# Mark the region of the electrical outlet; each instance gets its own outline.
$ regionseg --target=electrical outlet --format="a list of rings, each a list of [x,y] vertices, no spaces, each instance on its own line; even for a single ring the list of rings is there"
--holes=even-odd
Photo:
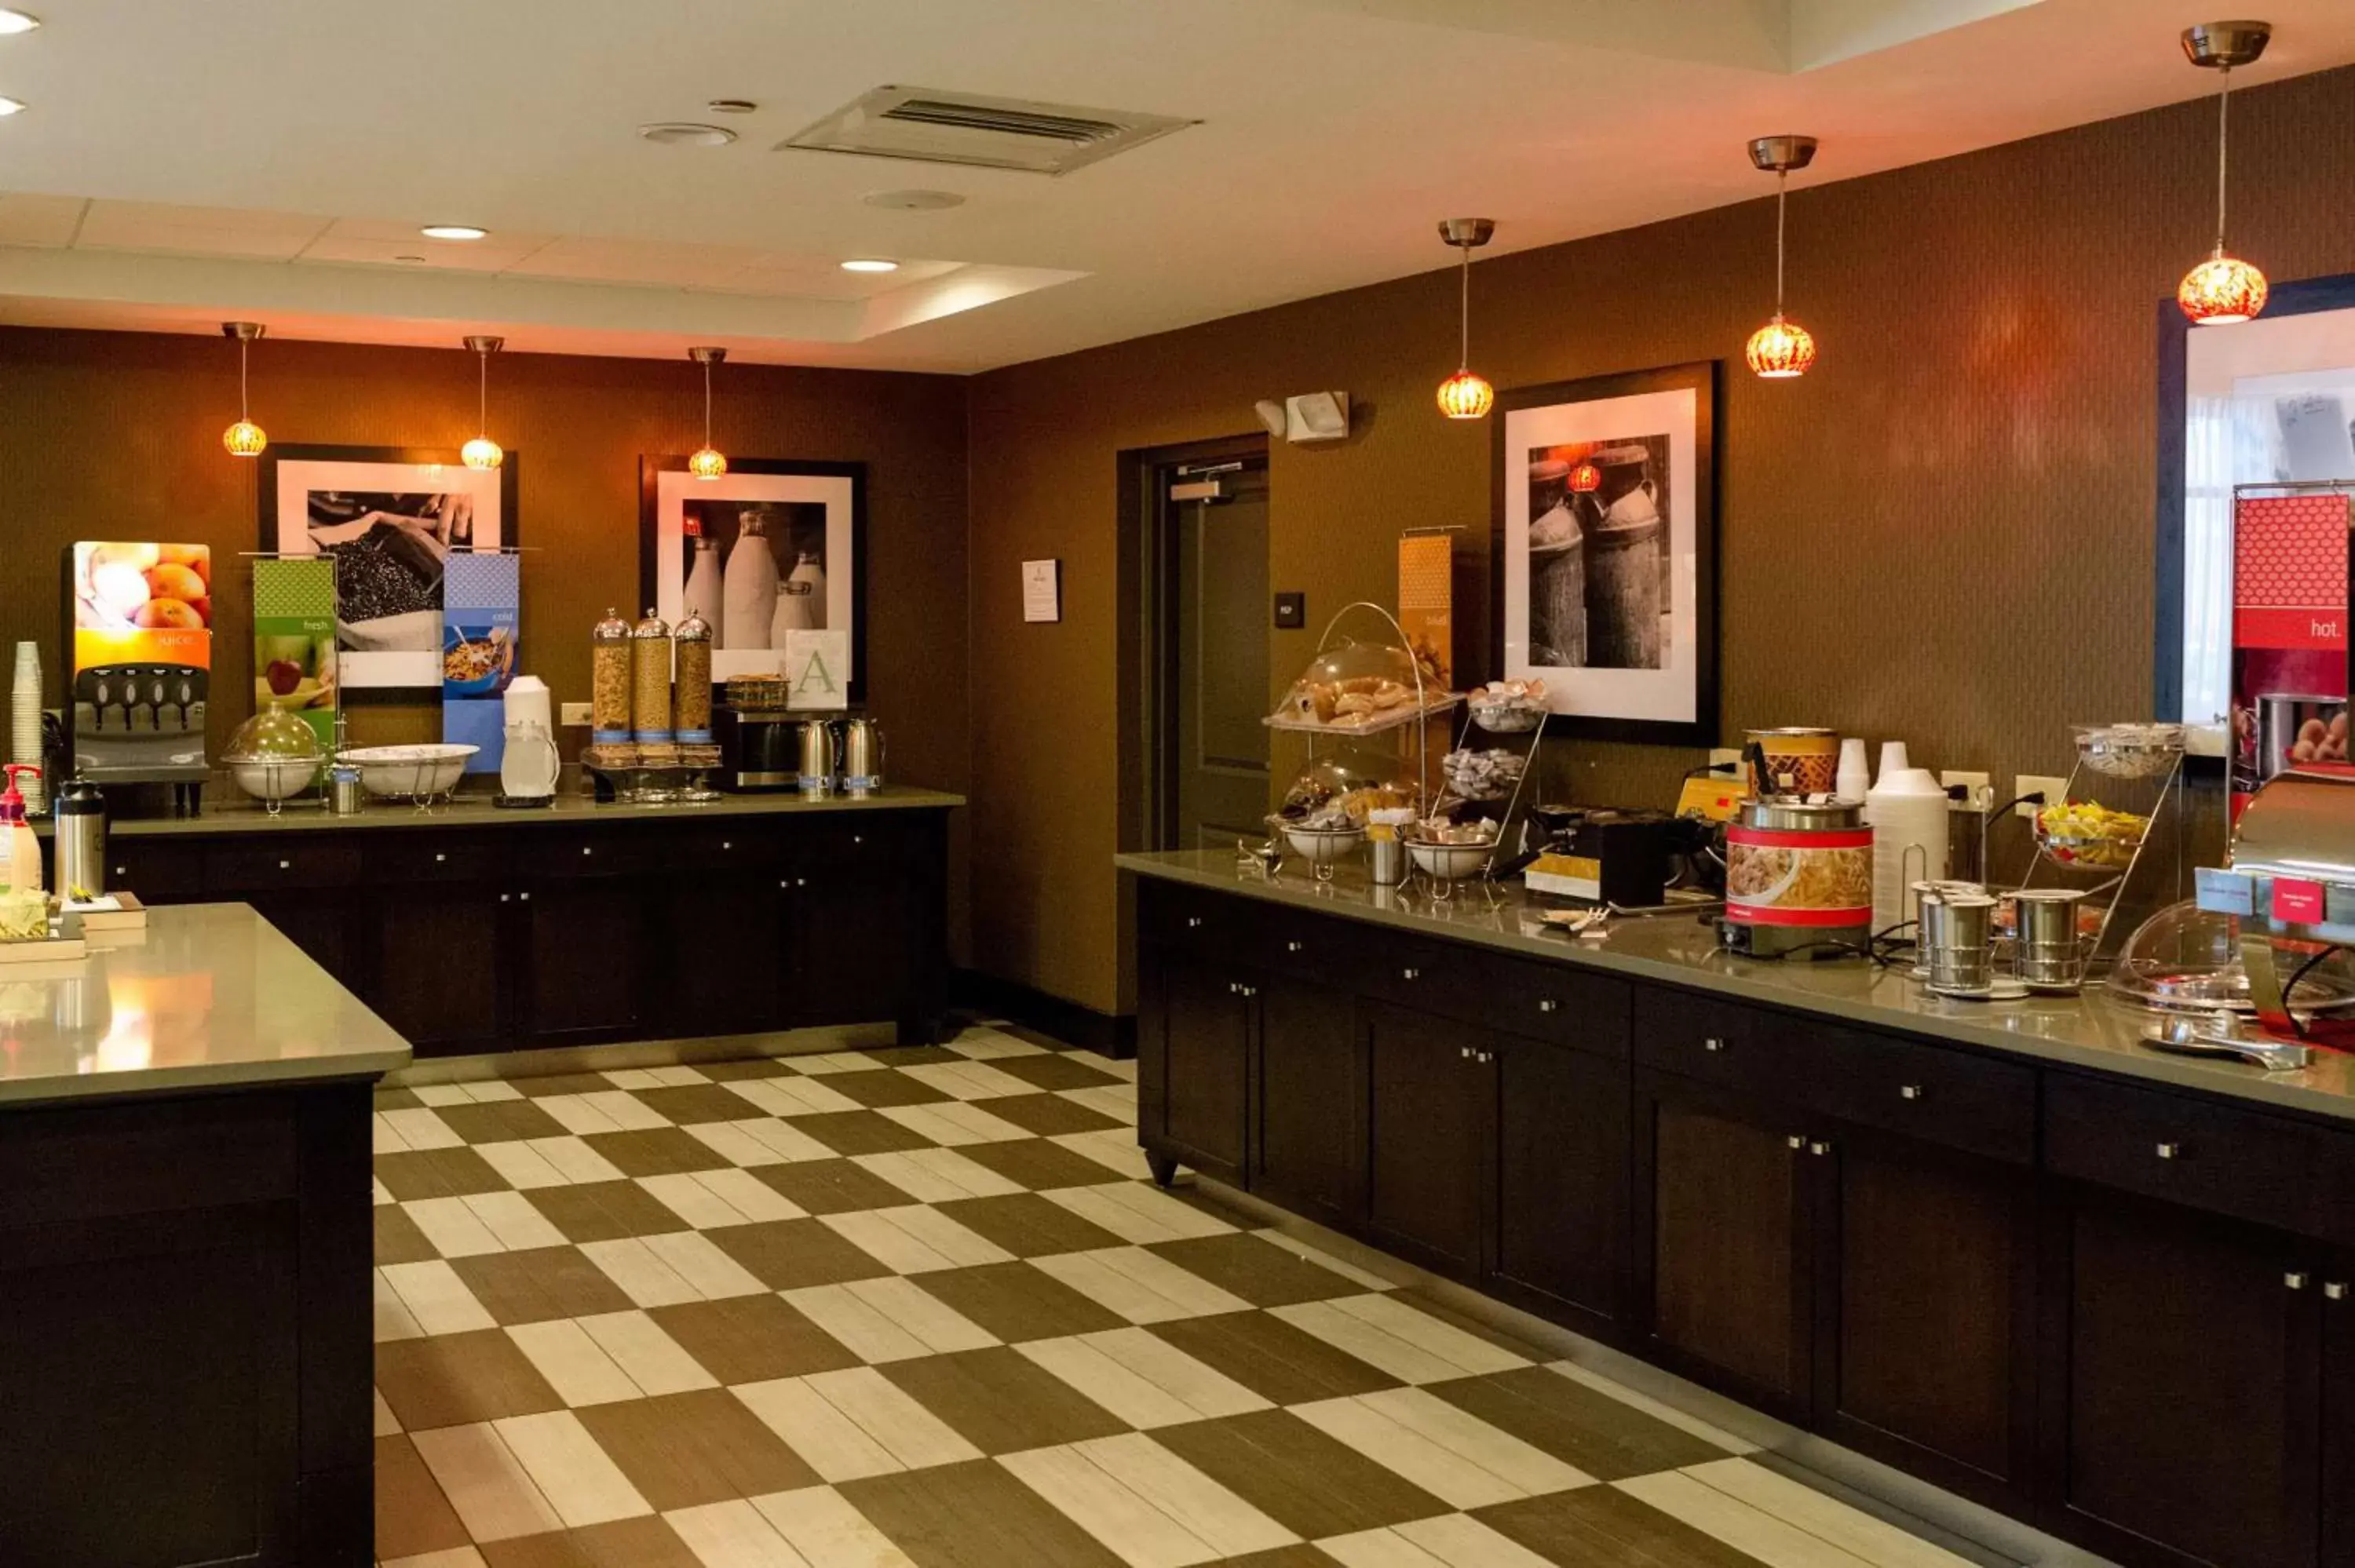
[[[1726,764],[1740,765],[1742,754],[1741,748],[1726,747],[1713,747],[1709,753],[1709,764],[1712,768]]]
[[[587,702],[566,702],[560,705],[560,726],[589,726],[592,721],[592,705]]]
[[[1958,810],[1971,809],[1974,802],[1983,803],[1983,808],[1991,808],[1995,803],[1988,794],[1991,788],[1991,775],[1982,771],[1948,769],[1939,772],[1940,786],[1950,792],[1950,806]],[[1952,791],[1959,786],[1966,790],[1964,800],[1952,800]]]
[[[2064,804],[2067,780],[2064,777],[2019,775],[2015,778],[2014,795],[2020,796],[2041,793],[2044,798],[2044,804]],[[2032,818],[2041,808],[2035,803],[2023,801],[2014,809],[2018,816]]]

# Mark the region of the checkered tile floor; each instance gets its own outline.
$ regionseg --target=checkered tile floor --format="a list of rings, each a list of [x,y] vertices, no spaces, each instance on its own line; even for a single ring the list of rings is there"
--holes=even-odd
[[[1273,1568],[1539,1568],[1542,1564],[1820,1568],[1961,1568],[1963,1561],[1747,1460],[1742,1442],[1185,1194],[1155,1190],[1134,1144],[1134,1068],[999,1028],[969,1027],[952,1045],[384,1090],[376,1117],[378,1552],[389,1568],[1166,1568],[1218,1561]]]

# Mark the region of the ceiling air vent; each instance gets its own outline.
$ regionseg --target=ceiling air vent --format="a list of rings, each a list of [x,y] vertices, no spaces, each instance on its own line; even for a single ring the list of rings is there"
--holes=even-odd
[[[1102,160],[1196,122],[1178,118],[949,92],[932,89],[889,86],[875,90],[780,144],[780,148],[816,150],[1058,175]]]

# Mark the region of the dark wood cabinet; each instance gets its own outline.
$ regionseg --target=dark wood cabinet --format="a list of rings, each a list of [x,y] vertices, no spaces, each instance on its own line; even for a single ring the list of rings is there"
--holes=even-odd
[[[517,898],[522,919],[522,1008],[532,1022],[535,1044],[584,1044],[645,1036],[646,952],[651,935],[650,913],[636,886],[621,880],[586,879],[545,883],[519,889]]]
[[[738,1033],[774,1027],[793,1005],[794,941],[788,925],[785,877],[739,834],[714,836],[693,863],[706,869],[666,885],[650,948],[665,1033],[682,1037]]]
[[[1158,1140],[1161,1160],[1176,1159],[1212,1175],[1240,1182],[1245,1161],[1252,1001],[1234,967],[1168,953],[1152,965],[1154,981],[1147,1001],[1152,1015],[1140,1019],[1140,1059],[1150,1051],[1156,1086],[1147,1122],[1146,1099],[1140,1096],[1140,1124]]]
[[[1362,1012],[1369,1087],[1367,1228],[1376,1240],[1418,1263],[1463,1277],[1477,1276],[1482,1257],[1484,1166],[1493,1080],[1488,1069],[1489,1036],[1475,1025],[1388,1003],[1368,1002]]]
[[[1324,1224],[1345,1227],[1361,1217],[1365,1193],[1363,1133],[1367,1072],[1351,996],[1311,981],[1268,973],[1253,980],[1256,1035],[1252,1084],[1251,1191]]]
[[[374,925],[374,952],[358,988],[373,1008],[422,1055],[497,1050],[508,1034],[502,978],[512,961],[511,894],[488,885],[388,887],[380,898]]]
[[[1486,1204],[1487,1282],[1499,1295],[1589,1332],[1611,1337],[1624,1319],[1628,1266],[1630,1074],[1624,1062],[1541,1041],[1497,1033],[1484,1048],[1492,1054],[1493,1168]],[[1615,1028],[1606,1011],[1588,1018],[1584,1038],[1622,1038],[1625,1008],[1622,994]]]

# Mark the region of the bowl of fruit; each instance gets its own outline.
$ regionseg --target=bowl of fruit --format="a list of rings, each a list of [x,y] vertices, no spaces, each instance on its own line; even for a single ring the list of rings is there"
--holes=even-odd
[[[2138,814],[2111,810],[2091,801],[2074,800],[2041,808],[2035,819],[2035,840],[2046,858],[2063,867],[2079,870],[2122,870],[2130,864],[2147,831],[2150,819]]]

